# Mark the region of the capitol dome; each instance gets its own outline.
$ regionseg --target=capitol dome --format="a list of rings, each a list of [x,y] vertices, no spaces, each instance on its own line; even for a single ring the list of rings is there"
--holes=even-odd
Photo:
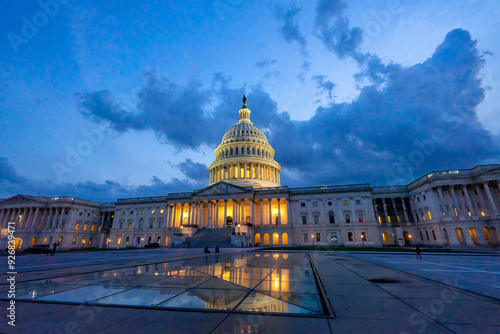
[[[239,110],[240,120],[224,134],[221,144],[215,150],[215,160],[209,167],[209,185],[223,181],[241,186],[264,187],[275,187],[280,186],[280,173],[281,167],[274,159],[274,150],[268,142],[264,133],[250,121],[250,115],[251,111],[246,107],[246,98],[244,95],[243,100],[243,107]]]

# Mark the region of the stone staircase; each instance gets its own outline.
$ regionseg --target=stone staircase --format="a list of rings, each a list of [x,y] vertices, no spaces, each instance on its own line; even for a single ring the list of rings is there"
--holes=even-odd
[[[186,239],[186,241],[181,244],[175,246],[174,248],[188,248],[188,242],[190,247],[191,248],[204,248],[207,246],[213,251],[216,245],[220,248],[229,248],[236,247],[231,244],[232,229],[228,228],[219,228],[215,229],[200,229],[191,237]]]

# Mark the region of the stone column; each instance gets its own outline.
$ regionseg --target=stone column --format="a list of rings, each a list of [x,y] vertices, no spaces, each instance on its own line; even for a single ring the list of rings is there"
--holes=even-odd
[[[198,203],[198,212],[197,216],[198,224],[198,228],[202,228],[202,222],[203,206],[203,202],[201,201],[199,202]]]
[[[446,212],[446,206],[447,202],[442,192],[442,188],[440,185],[437,189],[440,199],[444,206],[445,206],[442,212],[440,213],[443,214],[448,215],[448,212]]]
[[[176,222],[176,217],[177,205],[179,204],[175,203],[173,208],[172,223],[171,228],[175,228]]]
[[[209,228],[210,228],[210,224],[211,210],[212,208],[211,207],[212,201],[210,200],[208,201],[207,216],[207,222],[206,227]]]
[[[408,215],[407,210],[405,199],[404,197],[401,198],[402,202],[402,206],[405,219],[406,222],[410,222]]]
[[[45,208],[44,209],[43,213],[40,223],[40,229],[44,228],[43,227],[44,222],[47,215],[47,210],[49,209]]]
[[[223,224],[223,228],[227,228],[227,201],[229,200],[223,200],[224,204],[224,211]]]
[[[237,225],[236,212],[236,203],[235,199],[232,199],[232,213],[233,225],[232,227],[234,227],[236,223]]]
[[[243,223],[245,222],[244,209],[244,203],[245,199],[241,199],[240,204],[241,215],[240,218],[240,222]]]
[[[386,199],[384,198],[382,198],[382,202],[385,218],[386,223],[389,223],[388,212],[387,214]]]
[[[273,226],[274,224],[273,225],[272,214],[272,198],[270,198],[269,200],[268,198],[268,203],[269,219],[269,226]]]
[[[281,198],[277,198],[278,208],[278,227],[282,227],[281,220],[281,213],[280,204]]]
[[[250,199],[250,225],[251,223],[253,228],[254,225],[254,200],[252,199]]]
[[[180,218],[180,225],[178,226],[182,226],[183,224],[184,213],[184,209],[185,203],[181,203]]]
[[[395,199],[396,198],[391,198],[389,199],[392,204],[393,208],[393,210],[396,216],[395,219],[397,219],[399,215],[398,216],[397,209]],[[359,218],[355,217],[356,220],[359,220],[357,219]],[[400,223],[398,220],[396,223]]]
[[[250,165],[250,179],[254,179],[254,169],[253,171],[254,167],[254,165],[252,162]]]
[[[468,191],[467,185],[465,184],[466,185],[462,185],[462,189],[463,189],[468,207],[469,211],[470,212],[472,216],[476,216],[480,214],[476,214],[475,209],[474,211],[474,206],[471,201]]]
[[[219,200],[216,200],[215,202],[216,204],[215,211],[216,209],[215,214],[216,218],[215,221],[214,228],[219,228]]]
[[[259,199],[260,213],[260,226],[263,226],[264,225],[263,216],[263,205],[264,203],[262,199],[260,201]]]
[[[491,192],[489,188],[488,182],[484,182],[483,185],[485,189],[485,192],[487,196],[488,200],[490,204],[490,212],[494,215],[498,215],[499,213],[497,209],[493,198]]]
[[[165,225],[166,228],[170,227],[171,219],[170,220],[171,216],[171,206],[172,205],[168,204],[166,206],[166,221]]]
[[[481,190],[479,186],[479,184],[475,184],[475,186],[478,196],[482,209],[485,215],[489,213],[490,212],[486,212],[486,207],[485,202],[482,195]]]
[[[452,184],[451,188],[452,198],[455,205],[456,211],[457,209],[457,213],[460,217],[461,214],[463,214],[461,208],[460,210],[459,202],[454,189],[454,187]]]
[[[19,224],[19,230],[24,229],[25,222],[27,221],[28,211],[29,208],[25,207],[23,208],[23,212],[21,220]]]
[[[291,210],[290,205],[291,207],[291,202],[289,199],[287,202],[285,198],[287,209],[287,227],[290,227],[291,221]],[[290,238],[292,237],[290,236],[289,236]]]

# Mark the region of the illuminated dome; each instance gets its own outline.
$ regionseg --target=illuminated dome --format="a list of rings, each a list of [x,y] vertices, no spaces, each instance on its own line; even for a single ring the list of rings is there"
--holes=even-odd
[[[239,111],[240,119],[237,124],[230,128],[224,135],[221,143],[215,151],[216,160],[209,166],[209,183],[212,184],[223,181],[241,186],[264,187],[275,187],[280,186],[280,173],[281,167],[274,159],[274,149],[270,146],[264,133],[250,121],[250,115],[251,111],[246,107],[246,98],[244,95],[243,100],[243,107]]]

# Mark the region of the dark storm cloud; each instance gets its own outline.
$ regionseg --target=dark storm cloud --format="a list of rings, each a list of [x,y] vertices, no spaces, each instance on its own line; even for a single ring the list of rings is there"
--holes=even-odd
[[[198,163],[193,162],[191,159],[186,159],[185,161],[181,163],[177,166],[182,173],[190,179],[196,181],[205,182],[207,178],[208,171],[208,167],[204,164]]]
[[[369,78],[371,83],[361,88],[358,98],[349,103],[333,103],[317,109],[315,115],[306,121],[293,121],[287,112],[278,112],[278,105],[261,86],[253,87],[247,101],[252,121],[264,131],[276,152],[275,158],[284,169],[283,181],[293,185],[307,185],[358,182],[370,182],[374,184],[405,184],[430,171],[449,168],[468,168],[499,154],[498,138],[490,134],[478,120],[476,111],[485,94],[479,75],[484,61],[469,33],[459,28],[450,32],[428,60],[410,67],[404,67],[397,64],[382,64],[376,56],[368,57],[358,78]],[[218,73],[210,90],[204,94],[198,86],[179,87],[166,81],[152,90],[145,86],[138,97],[137,110],[123,111],[108,94],[84,93],[86,99],[77,99],[84,114],[95,119],[108,122],[116,129],[139,130],[147,129],[155,132],[157,136],[183,148],[199,148],[203,143],[214,147],[220,143],[223,133],[237,121],[237,110],[245,91],[243,87],[233,88],[229,79]],[[189,179],[203,180],[202,166],[187,161],[179,166]],[[207,112],[206,96],[215,96],[220,104]],[[325,77],[317,76],[315,80],[324,85],[331,91],[333,83],[328,83]],[[195,96],[190,108],[184,109],[188,103],[184,96]],[[165,119],[177,120],[174,124],[182,129],[173,129]],[[185,132],[192,132],[194,128],[195,138],[186,138]],[[183,93],[179,98],[172,95],[177,92]]]
[[[191,191],[194,189],[200,189],[206,186],[205,180],[199,181],[193,179],[193,168],[199,168],[198,164],[193,164],[190,160],[180,164],[184,166],[183,171],[191,180],[174,178],[169,182],[165,182],[155,176],[152,177],[150,185],[142,185],[135,187],[131,187],[123,186],[116,182],[108,180],[101,184],[95,183],[90,181],[75,183],[64,183],[56,184],[48,180],[31,180],[18,175],[13,166],[11,166],[6,158],[0,158],[0,198],[8,197],[18,193],[36,196],[68,196],[97,201],[106,202],[112,202],[119,198],[143,197],[158,196],[164,196],[169,193]]]
[[[302,8],[298,8],[295,3],[291,3],[288,7],[277,5],[274,9],[274,15],[282,24],[280,31],[284,39],[289,43],[296,42],[299,44],[301,52],[306,57],[308,54],[306,50],[306,39],[302,33],[296,17],[300,12]]]
[[[349,19],[345,14],[346,4],[341,0],[318,0],[316,6],[316,15],[314,25],[316,35],[329,50],[334,52],[340,58],[357,53],[362,41],[363,35],[362,29],[358,27],[349,28]]]

